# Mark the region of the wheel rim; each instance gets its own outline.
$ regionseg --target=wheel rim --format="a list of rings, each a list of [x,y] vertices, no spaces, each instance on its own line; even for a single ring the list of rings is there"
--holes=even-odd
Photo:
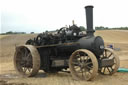
[[[99,73],[105,75],[111,75],[115,73],[115,71],[116,73],[118,69],[120,64],[119,58],[112,49],[108,48],[105,48],[104,51],[103,55],[101,55],[100,59],[106,58],[110,59],[114,59],[114,64],[112,66],[102,67],[99,69]]]
[[[22,75],[22,76],[27,77],[33,76],[37,74],[40,67],[40,58],[39,54],[37,50],[34,46],[30,45],[23,45],[25,46],[20,46],[16,48],[16,50],[14,58],[14,65],[17,72]]]
[[[98,66],[97,60],[93,53],[89,51],[84,49],[79,49],[81,50],[78,50],[74,52],[73,53],[70,57],[69,63],[69,67],[72,75],[74,79],[79,80],[89,80],[93,79],[96,75],[97,74]]]

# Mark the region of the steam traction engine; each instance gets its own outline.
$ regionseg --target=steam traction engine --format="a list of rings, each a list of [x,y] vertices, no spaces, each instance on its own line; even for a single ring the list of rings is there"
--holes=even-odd
[[[38,35],[33,39],[28,40],[25,45],[21,46],[17,46],[14,58],[14,64],[17,71],[20,74],[27,77],[34,76],[38,73],[39,70],[43,70],[45,72],[50,73],[54,73],[60,71],[67,70],[69,67],[69,70],[73,78],[77,80],[90,80],[94,78],[96,76],[97,72],[101,74],[110,74],[110,75],[116,72],[119,66],[119,59],[113,51],[112,49],[106,48],[104,46],[104,42],[101,36],[94,36],[93,23],[93,6],[86,6],[85,9],[86,9],[87,29],[86,34],[83,33],[79,27],[74,24],[72,26],[68,27],[64,27],[54,32],[45,32]]]

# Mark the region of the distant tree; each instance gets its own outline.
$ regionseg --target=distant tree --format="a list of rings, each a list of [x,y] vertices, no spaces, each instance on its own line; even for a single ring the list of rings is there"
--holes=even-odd
[[[99,27],[95,27],[96,30],[113,30],[111,29],[116,30],[128,30],[128,27],[116,27],[112,28],[100,26]]]
[[[120,27],[116,28],[112,28],[110,29],[122,30],[128,30],[128,27]]]
[[[4,34],[26,34],[26,32],[15,32],[9,31]]]
[[[85,27],[83,26],[81,26],[79,27],[81,31],[86,31]]]
[[[34,32],[29,33],[32,34],[34,34]]]
[[[94,30],[108,30],[109,28],[108,27],[98,26],[94,28],[96,29]]]
[[[21,34],[26,34],[26,32],[21,32]]]
[[[11,31],[7,32],[5,33],[7,34],[13,34],[13,32]]]

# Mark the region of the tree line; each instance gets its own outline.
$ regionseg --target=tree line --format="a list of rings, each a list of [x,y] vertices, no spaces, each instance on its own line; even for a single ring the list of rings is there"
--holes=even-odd
[[[128,30],[128,27],[120,27],[112,28],[101,26],[97,26],[96,25],[95,30]],[[9,31],[5,33],[1,33],[1,35],[10,34],[28,34],[25,32],[17,32]],[[87,30],[84,26],[80,26],[81,31],[86,31]],[[29,34],[34,34],[34,32],[30,32]]]
[[[128,30],[128,27],[118,27],[112,28],[100,26],[95,27],[96,30]]]
[[[0,35],[13,34],[28,34],[25,32],[17,32],[9,31],[5,33],[1,33]],[[34,34],[34,32],[30,32],[30,34]]]

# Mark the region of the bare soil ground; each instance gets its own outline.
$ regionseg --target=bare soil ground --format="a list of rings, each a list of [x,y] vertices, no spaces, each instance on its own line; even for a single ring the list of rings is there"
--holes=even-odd
[[[15,71],[13,64],[13,58],[15,50],[15,45],[20,45],[25,43],[25,41],[32,37],[37,36],[35,35],[30,34],[27,34],[23,35],[7,35],[1,36],[0,34],[0,85],[128,85],[128,73],[121,73],[117,72],[117,73],[111,76],[105,75],[103,75],[97,74],[97,76],[94,80],[90,81],[77,81],[72,79],[71,74],[62,72],[60,72],[56,74],[46,74],[42,71],[39,72],[37,76],[29,78],[23,78],[18,75]],[[105,41],[105,45],[111,44],[114,45],[115,48],[119,49],[119,51],[115,51],[120,58],[120,67],[128,68],[128,32],[124,31],[105,30],[103,31],[98,31],[94,34],[101,36],[102,36]]]

